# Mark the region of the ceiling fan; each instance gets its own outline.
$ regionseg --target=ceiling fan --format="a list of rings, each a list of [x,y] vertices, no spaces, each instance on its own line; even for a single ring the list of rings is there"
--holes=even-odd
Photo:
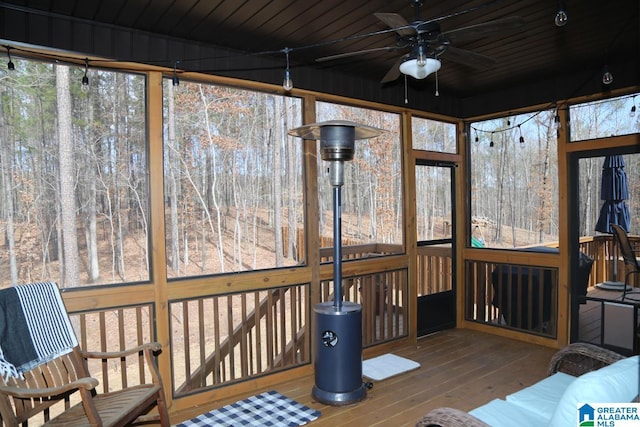
[[[499,19],[442,32],[439,22],[447,18],[464,14],[481,8],[494,3],[495,1],[474,8],[452,13],[438,18],[423,20],[420,16],[420,10],[423,4],[423,0],[409,0],[415,10],[415,19],[410,23],[398,13],[375,13],[374,15],[394,31],[398,38],[397,45],[369,49],[327,56],[315,60],[321,62],[381,51],[403,50],[408,52],[401,56],[383,78],[381,83],[386,83],[396,80],[402,74],[409,75],[417,79],[423,79],[440,69],[441,65],[440,57],[478,69],[487,69],[495,64],[494,58],[471,51],[455,47],[451,44],[468,41],[502,32],[516,30],[524,26],[524,19],[516,16]]]

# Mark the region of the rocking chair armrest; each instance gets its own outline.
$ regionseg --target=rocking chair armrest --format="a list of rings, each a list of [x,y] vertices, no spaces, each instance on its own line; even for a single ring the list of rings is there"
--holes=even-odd
[[[89,352],[80,350],[80,354],[85,360],[90,359],[105,359],[122,358],[126,356],[142,353],[144,357],[145,363],[150,372],[152,383],[163,387],[158,367],[154,359],[154,354],[162,350],[161,344],[157,342],[149,342],[136,347],[121,351],[109,352]]]
[[[90,377],[84,377],[60,386],[55,387],[37,388],[32,388],[28,389],[9,386],[0,386],[0,394],[3,394],[19,398],[44,398],[61,395],[68,392],[82,389],[91,390],[95,388],[100,383],[97,379]]]
[[[454,408],[440,407],[442,408],[437,408],[424,415],[415,425],[415,427],[489,427],[488,425],[479,419],[468,413]]]
[[[138,353],[143,352],[150,352],[154,353],[160,351],[162,348],[161,344],[157,342],[149,342],[151,343],[146,343],[139,346],[121,351],[105,352],[92,352],[88,351],[80,350],[81,356],[85,358],[100,359],[119,358]]]
[[[577,377],[583,374],[611,364],[626,357],[625,356],[610,350],[592,344],[579,342],[570,344],[557,351],[550,361],[547,372],[549,376],[557,372],[563,372]]]

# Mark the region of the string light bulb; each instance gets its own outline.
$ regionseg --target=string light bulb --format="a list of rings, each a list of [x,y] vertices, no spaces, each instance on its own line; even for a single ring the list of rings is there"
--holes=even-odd
[[[15,70],[15,66],[12,60],[10,51],[11,47],[7,46],[5,46],[6,50],[7,50],[8,60],[7,66],[8,70],[12,71]]]
[[[282,51],[284,51],[286,58],[286,66],[283,83],[282,85],[284,90],[288,92],[292,90],[293,88],[293,82],[291,78],[290,71],[289,55],[290,49],[286,48]]]
[[[632,99],[632,104],[629,115],[632,119],[635,116],[636,112],[635,98],[636,96],[634,95]]]
[[[522,145],[525,142],[524,137],[523,137],[520,124],[517,125],[519,132],[520,136],[519,137],[519,141]]]
[[[491,137],[489,146],[492,147],[494,147],[494,143],[493,138],[494,132],[491,132]]]
[[[611,72],[609,70],[607,65],[605,65],[604,68],[602,78],[602,83],[606,85],[610,85],[613,81],[613,76]]]
[[[172,85],[175,87],[179,86],[180,82],[180,81],[177,75],[177,64],[181,61],[177,61],[177,59],[174,63],[173,75],[172,80]]]
[[[88,58],[85,58],[85,69],[84,74],[82,78],[82,86],[83,90],[88,90],[89,86],[89,79],[87,74],[88,72],[88,68],[89,62]]]
[[[565,1],[561,0],[559,2],[559,7],[554,19],[555,24],[557,27],[561,27],[566,25],[568,21],[568,16],[566,10]]]

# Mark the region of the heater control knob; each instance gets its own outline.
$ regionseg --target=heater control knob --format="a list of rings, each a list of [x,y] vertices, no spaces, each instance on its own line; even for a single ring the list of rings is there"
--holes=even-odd
[[[331,348],[336,346],[338,341],[338,338],[335,332],[327,330],[322,333],[322,342],[325,347],[327,347]]]

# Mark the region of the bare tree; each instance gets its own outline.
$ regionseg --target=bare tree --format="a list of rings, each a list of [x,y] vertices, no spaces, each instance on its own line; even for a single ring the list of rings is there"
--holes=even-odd
[[[276,135],[269,141],[273,150],[273,186],[274,204],[273,209],[274,213],[275,251],[276,266],[283,266],[283,260],[282,218],[282,172],[283,168],[282,155],[282,147],[286,142],[286,115],[283,106],[284,102],[281,96],[275,104],[274,118],[280,118],[280,127],[275,123],[271,122],[276,131]]]
[[[76,218],[75,180],[76,176],[74,154],[74,146],[72,138],[71,105],[71,99],[69,87],[69,67],[62,65],[56,65],[57,108],[58,122],[58,133],[60,186],[60,207],[64,256],[64,287],[73,287],[79,285],[79,258],[77,242]]]
[[[2,172],[2,177],[3,189],[2,187],[3,203],[5,204],[4,213],[6,222],[5,231],[6,240],[8,245],[9,265],[9,274],[11,283],[18,283],[18,271],[16,257],[15,226],[14,221],[14,211],[11,169],[12,169],[12,157],[10,154],[10,131],[5,121],[5,113],[0,115],[1,140],[0,141],[0,168]],[[4,111],[3,100],[4,96],[0,96],[0,113]]]
[[[171,238],[170,243],[171,267],[175,272],[179,271],[180,261],[179,229],[178,224],[178,182],[179,166],[175,159],[176,155],[176,150],[167,150],[168,158],[166,163],[167,169],[168,187],[170,210],[171,213],[169,226]],[[174,96],[175,98],[173,85],[167,85],[167,98],[168,110],[167,114],[168,136],[167,144],[173,147],[177,144],[176,134]]]

